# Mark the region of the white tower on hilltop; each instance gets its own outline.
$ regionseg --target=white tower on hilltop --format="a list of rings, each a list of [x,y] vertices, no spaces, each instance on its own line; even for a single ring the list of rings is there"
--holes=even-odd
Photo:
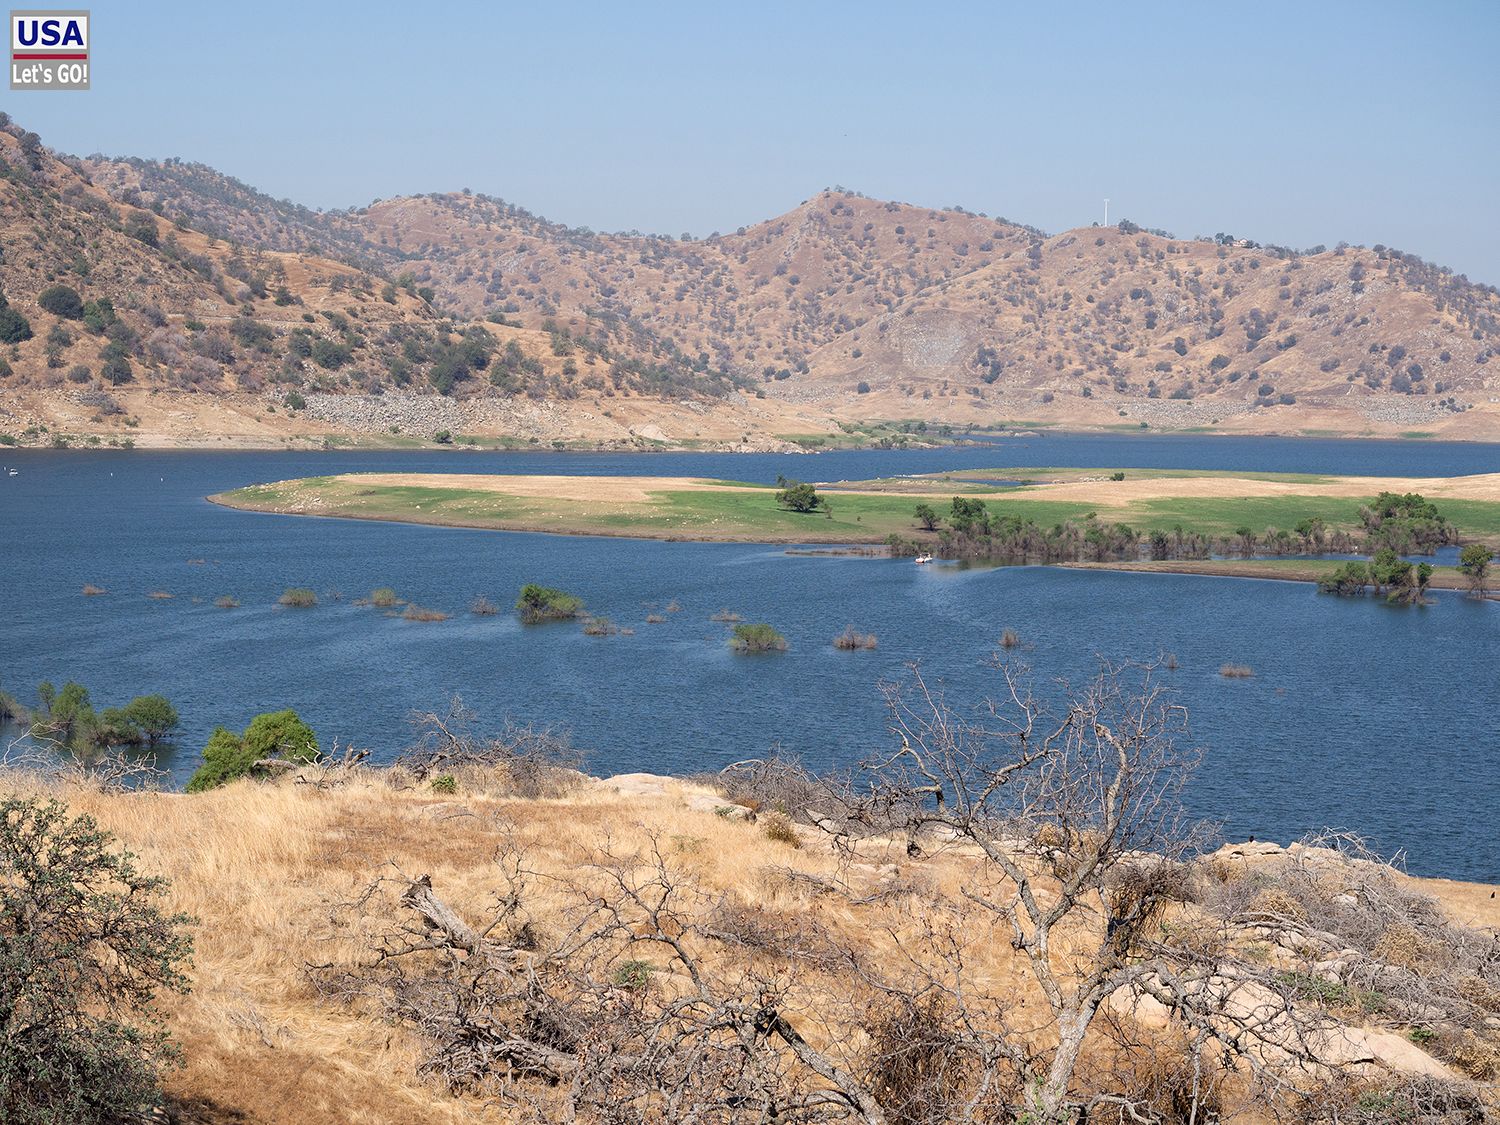
[[[1104,198],[1104,226],[1108,227],[1109,223],[1108,216],[1109,205],[1110,201],[1109,198]]]

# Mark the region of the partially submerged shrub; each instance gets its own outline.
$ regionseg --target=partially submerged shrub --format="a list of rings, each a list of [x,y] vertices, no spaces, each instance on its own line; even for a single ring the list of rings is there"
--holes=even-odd
[[[718,623],[736,623],[744,620],[739,614],[724,608],[710,616],[710,621]]]
[[[266,776],[268,762],[307,764],[318,760],[319,748],[314,732],[292,709],[261,714],[251,722],[242,735],[237,735],[223,727],[216,728],[204,749],[202,762],[186,786],[187,792],[201,792],[245,776]]]
[[[1254,674],[1253,670],[1248,666],[1229,663],[1224,663],[1220,669],[1220,675],[1225,678],[1251,678]]]
[[[401,615],[402,619],[410,621],[432,622],[448,620],[449,614],[440,611],[428,609],[409,603]]]
[[[498,606],[488,598],[482,595],[475,598],[470,607],[472,613],[481,616],[492,616],[498,614]]]
[[[81,591],[84,596],[98,596],[106,594],[108,591],[104,588],[91,584],[85,584]]]
[[[875,634],[858,632],[851,623],[840,634],[836,635],[833,641],[833,646],[840,650],[871,650],[876,648],[878,643]]]
[[[148,598],[155,600],[170,600],[174,598],[173,593],[159,590],[148,592]]]
[[[1008,650],[1012,649],[1018,646],[1020,642],[1019,637],[1015,630],[1007,627],[1002,633],[999,642],[1001,648]]]
[[[217,608],[225,609],[232,608],[239,608],[240,602],[232,596],[225,595],[215,599],[214,604]]]
[[[785,651],[788,645],[784,637],[773,627],[764,623],[736,625],[728,644],[736,651],[744,653],[757,652]]]
[[[664,615],[653,613],[647,615],[646,619],[646,623],[651,624],[657,624],[664,623],[666,619]]]
[[[535,584],[527,584],[522,589],[515,606],[523,623],[530,624],[543,622],[574,619],[582,614],[584,607],[582,599],[558,589]]]
[[[278,600],[279,605],[297,608],[304,608],[316,606],[318,601],[315,592],[307,588],[287,588]]]
[[[586,619],[582,630],[584,634],[592,636],[608,636],[617,634],[620,630],[611,620],[605,617],[591,617]]]
[[[402,603],[395,590],[389,587],[381,587],[372,591],[369,598],[370,604],[382,608],[392,608]]]
[[[180,724],[180,717],[174,706],[164,697],[158,694],[134,697],[120,712],[122,719],[140,733],[146,744],[153,745],[167,739]]]

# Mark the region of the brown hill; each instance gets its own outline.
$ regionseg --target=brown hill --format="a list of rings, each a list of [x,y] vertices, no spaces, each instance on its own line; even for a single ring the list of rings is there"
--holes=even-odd
[[[700,240],[596,232],[554,224],[499,200],[466,192],[407,197],[325,215],[274,200],[200,165],[93,159],[86,166],[118,199],[139,201],[187,223],[272,251],[319,248],[383,272],[457,316],[497,318],[548,333],[552,348],[607,351],[615,377],[676,395],[751,385],[770,398],[851,419],[918,418],[986,426],[1007,422],[1360,433],[1434,432],[1467,437],[1500,436],[1500,294],[1412,256],[1381,246],[1294,251],[1230,238],[1179,239],[1124,223],[1056,234],[956,209],[933,209],[825,191],[779,219]]]
[[[741,445],[768,441],[760,433],[826,430],[827,420],[743,393],[730,381],[644,348],[619,349],[607,332],[583,341],[497,316],[483,322],[445,315],[411,277],[388,278],[361,265],[320,256],[311,241],[256,236],[256,207],[240,208],[241,226],[225,229],[205,220],[201,231],[130,191],[119,177],[107,180],[120,195],[108,194],[83,164],[58,157],[7,118],[0,122],[0,364],[0,442],[193,445],[221,441],[266,445],[294,439],[427,440],[441,431],[520,443],[654,444],[675,439]]]

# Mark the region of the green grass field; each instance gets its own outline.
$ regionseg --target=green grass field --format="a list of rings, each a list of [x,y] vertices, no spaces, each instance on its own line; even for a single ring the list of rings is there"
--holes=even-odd
[[[1099,471],[1000,469],[819,487],[828,509],[802,514],[777,506],[774,488],[726,481],[664,481],[643,498],[629,478],[597,478],[597,495],[586,487],[587,499],[506,492],[506,478],[495,478],[494,488],[443,483],[441,474],[419,477],[409,484],[370,483],[359,475],[316,477],[240,489],[211,498],[230,507],[302,515],[319,515],[472,527],[582,534],[737,541],[879,543],[892,534],[921,538],[913,509],[924,500],[942,513],[955,493],[982,497],[993,516],[1018,516],[1046,527],[1091,515],[1147,532],[1181,526],[1184,530],[1216,537],[1232,535],[1243,526],[1260,535],[1269,528],[1290,529],[1303,519],[1320,517],[1329,528],[1357,528],[1359,508],[1374,497],[1321,495],[1317,489],[1335,478],[1302,475],[1197,473],[1169,470],[1128,470],[1128,479],[1225,478],[1296,483],[1308,490],[1298,495],[1128,498],[1111,503],[1046,498],[1045,486],[1020,489],[985,488],[981,479],[1011,479],[1076,480]],[[1466,538],[1500,539],[1500,502],[1442,498],[1437,505]]]

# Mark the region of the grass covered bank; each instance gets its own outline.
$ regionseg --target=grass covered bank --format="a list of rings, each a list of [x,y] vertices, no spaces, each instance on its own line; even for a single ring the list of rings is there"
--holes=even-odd
[[[921,502],[940,508],[955,494],[982,500],[993,518],[1014,516],[1045,527],[1096,517],[1144,531],[1182,527],[1204,536],[1228,537],[1243,529],[1289,528],[1313,518],[1332,529],[1358,529],[1361,511],[1383,491],[1417,492],[1435,502],[1466,538],[1500,541],[1500,474],[1450,478],[1383,478],[1149,470],[1001,469],[818,485],[823,507],[804,513],[777,503],[777,488],[736,482],[664,477],[490,476],[471,474],[343,474],[254,485],[209,497],[224,506],[278,514],[315,515],[508,530],[714,541],[880,543],[893,534],[920,539],[925,535],[914,511]],[[1011,479],[1030,482],[1016,488],[993,484]]]

